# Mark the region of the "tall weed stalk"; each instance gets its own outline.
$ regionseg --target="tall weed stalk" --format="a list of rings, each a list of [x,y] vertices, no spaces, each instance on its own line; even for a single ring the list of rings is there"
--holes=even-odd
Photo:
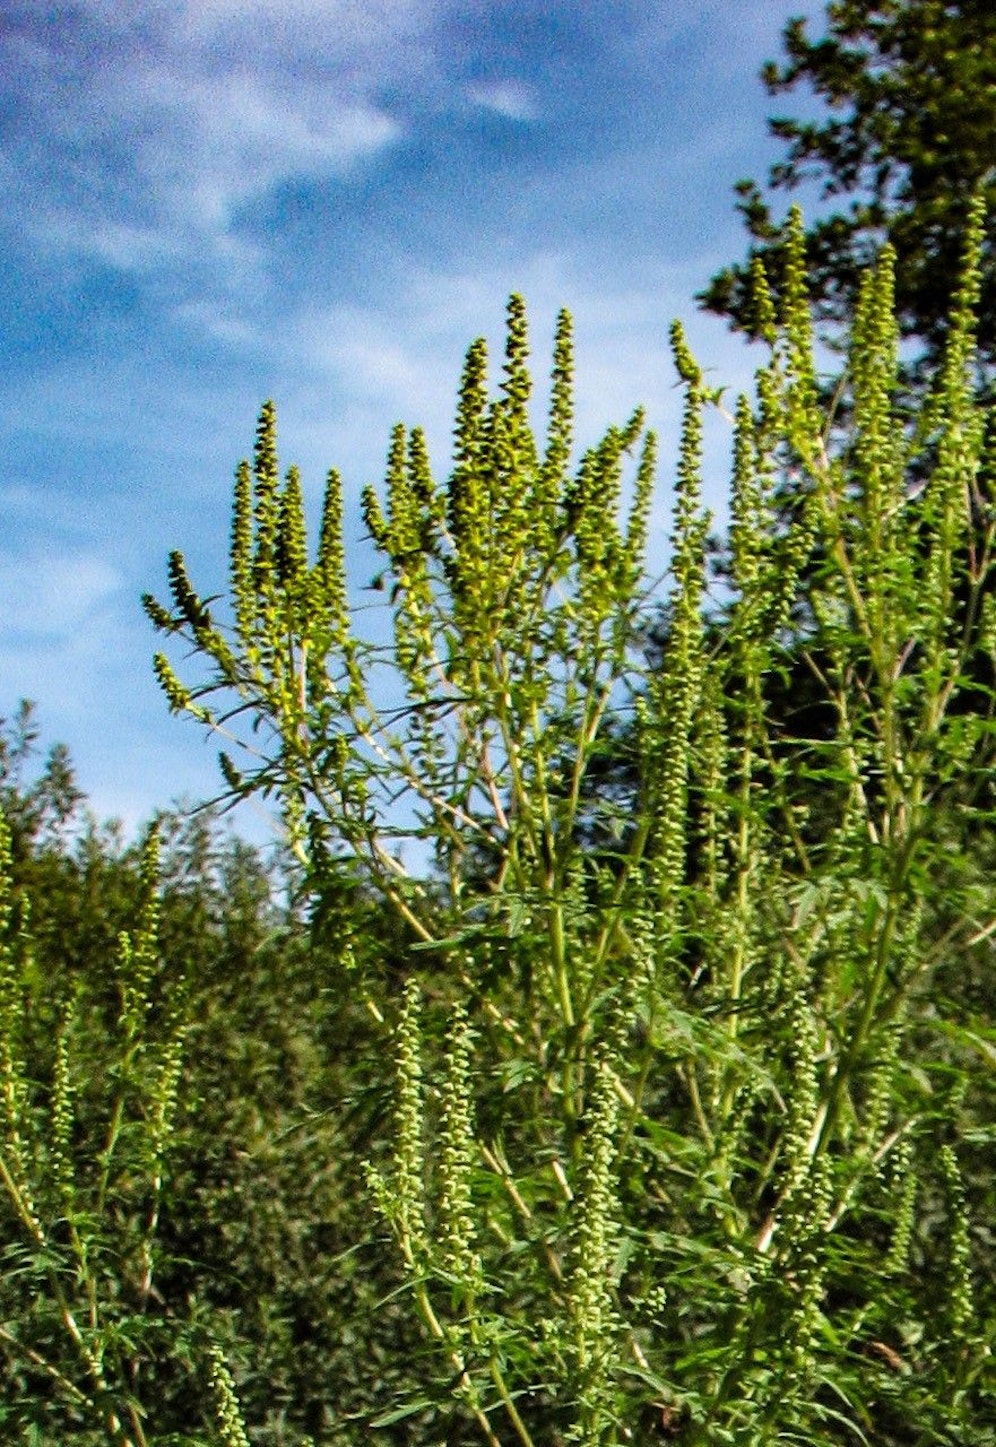
[[[10,829],[0,813],[0,1219],[4,1231],[0,1257],[0,1347],[6,1366],[0,1420],[9,1439],[40,1444],[67,1440],[121,1447],[147,1447],[156,1439],[149,1420],[164,1366],[187,1355],[182,1319],[170,1312],[159,1289],[160,1231],[169,1157],[181,1085],[187,1027],[182,980],[167,976],[159,955],[158,834],[151,830],[141,858],[139,899],[132,928],[120,934],[114,959],[80,977],[45,978],[37,966],[31,933],[30,900],[13,879]]]
[[[559,318],[546,433],[533,435],[525,307],[513,296],[498,394],[489,395],[485,343],[470,347],[460,387],[451,475],[437,482],[420,429],[394,429],[383,492],[364,492],[363,523],[380,554],[394,637],[388,647],[360,635],[348,599],[342,482],[329,473],[315,560],[308,560],[300,476],[278,471],[273,405],[262,411],[253,459],[238,469],[231,543],[231,619],[222,622],[194,590],[181,553],[170,555],[170,604],[145,599],[154,625],[196,650],[207,672],[188,687],[161,652],[154,666],[169,701],[223,737],[222,767],[230,794],[274,793],[317,889],[349,862],[407,931],[411,964],[400,1000],[388,977],[350,975],[390,1034],[395,1094],[393,1137],[370,1161],[368,1184],[436,1362],[408,1402],[384,1404],[383,1427],[444,1401],[486,1442],[612,1444],[666,1437],[691,1443],[976,1442],[995,1420],[987,1367],[994,1323],[992,1282],[974,1266],[982,1241],[980,1162],[992,1143],[991,1014],[958,987],[958,961],[989,971],[995,901],[987,875],[995,635],[991,587],[996,426],[974,389],[974,324],[983,216],[975,207],[936,385],[912,426],[901,405],[890,252],[865,276],[837,411],[821,404],[797,214],[779,314],[758,264],[754,298],[766,359],[736,409],[730,531],[718,590],[710,590],[701,480],[702,413],[717,401],[677,326],[671,340],[685,402],[660,650],[652,665],[638,644],[645,622],[655,441],[638,410],[573,462],[571,319]],[[402,845],[414,837],[433,869],[409,869]]]

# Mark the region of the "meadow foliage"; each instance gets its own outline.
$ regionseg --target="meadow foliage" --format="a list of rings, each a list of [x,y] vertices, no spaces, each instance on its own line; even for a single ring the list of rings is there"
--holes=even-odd
[[[236,478],[228,607],[198,595],[179,551],[169,555],[170,601],[144,600],[155,627],[198,660],[188,683],[164,650],[154,664],[169,704],[219,735],[228,799],[259,793],[278,800],[309,907],[273,912],[243,858],[247,914],[221,901],[158,944],[153,835],[138,871],[140,901],[112,965],[40,977],[16,870],[7,870],[0,1034],[6,1249],[0,1348],[20,1405],[4,1409],[25,1440],[147,1444],[518,1443],[974,1443],[993,1441],[994,1249],[992,714],[996,637],[992,586],[996,423],[974,387],[983,208],[977,203],[933,385],[912,418],[901,393],[892,251],[865,273],[839,399],[828,408],[818,381],[798,214],[777,299],[755,261],[752,299],[765,358],[734,414],[729,536],[716,546],[700,499],[703,413],[721,404],[675,325],[671,342],[685,401],[663,616],[648,583],[663,553],[650,526],[657,445],[639,410],[574,459],[570,317],[558,319],[546,431],[533,432],[525,307],[512,297],[499,388],[489,392],[485,343],[471,346],[460,385],[451,475],[436,480],[420,429],[394,429],[384,491],[363,494],[363,521],[380,554],[390,641],[364,636],[346,561],[341,478],[328,474],[316,552],[308,554],[300,475],[280,472],[271,404]],[[225,950],[244,937],[241,980],[186,943],[200,932]],[[29,1054],[24,1032],[46,1010],[59,1022],[47,1047]],[[661,649],[643,646],[656,616]]]

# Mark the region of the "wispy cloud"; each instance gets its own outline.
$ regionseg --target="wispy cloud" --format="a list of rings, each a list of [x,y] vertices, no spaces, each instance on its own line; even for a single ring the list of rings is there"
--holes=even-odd
[[[15,555],[0,552],[0,596],[4,599],[5,625],[10,632],[35,645],[45,640],[62,641],[84,629],[94,613],[109,601],[121,585],[122,580],[116,569],[101,556],[40,552]]]
[[[17,97],[16,123],[8,125],[0,160],[0,179],[33,243],[92,255],[121,269],[144,272],[189,259],[244,266],[252,256],[232,235],[239,208],[288,181],[336,179],[381,153],[399,137],[401,125],[378,100],[379,88],[420,54],[410,43],[432,11],[429,4],[265,3],[251,7],[202,3],[165,7],[148,3],[84,0],[63,20],[45,20],[22,5],[0,41],[0,57]]]
[[[225,232],[238,205],[284,180],[338,175],[391,142],[399,132],[391,118],[361,98],[304,92],[290,101],[275,84],[243,72],[191,75],[165,64],[141,67],[114,95],[120,108],[119,127],[130,120],[135,138],[133,157],[136,175],[161,211],[200,232]],[[167,115],[143,137],[141,123],[165,110]]]
[[[0,314],[8,349],[0,385],[6,469],[0,489],[0,713],[22,693],[38,697],[46,731],[70,741],[102,803],[132,816],[134,801],[211,788],[213,747],[166,715],[148,664],[155,641],[137,605],[141,590],[162,591],[167,548],[184,547],[198,587],[223,585],[232,467],[251,448],[256,410],[267,395],[278,400],[282,463],[300,463],[313,512],[329,465],[340,467],[347,485],[347,532],[353,576],[361,588],[373,570],[357,502],[362,483],[382,477],[389,432],[396,419],[425,425],[437,473],[448,471],[457,383],[467,344],[482,331],[500,370],[505,296],[520,290],[528,300],[536,382],[534,422],[543,429],[556,309],[568,304],[576,317],[578,446],[585,447],[642,401],[662,435],[661,501],[654,522],[655,555],[664,560],[680,403],[666,341],[671,316],[684,315],[694,349],[716,377],[742,385],[754,361],[717,321],[697,315],[690,297],[743,242],[728,187],[755,164],[765,105],[752,70],[777,49],[778,9],[747,0],[621,0],[610,6],[555,0],[257,0],[80,0],[60,6],[0,0],[0,240],[7,264]],[[729,438],[721,434],[706,466],[711,501],[723,493]]]
[[[466,88],[466,96],[474,105],[515,122],[532,122],[539,118],[540,110],[534,90],[530,86],[515,80],[497,80],[473,83]]]

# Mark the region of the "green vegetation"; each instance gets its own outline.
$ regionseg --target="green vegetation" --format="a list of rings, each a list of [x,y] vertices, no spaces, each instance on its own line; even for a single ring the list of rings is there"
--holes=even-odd
[[[974,389],[984,205],[975,202],[942,352],[913,422],[900,386],[892,251],[866,273],[851,326],[844,407],[826,411],[814,366],[801,219],[793,217],[778,296],[754,263],[752,303],[767,357],[734,419],[731,525],[717,588],[710,588],[699,470],[703,411],[717,404],[676,325],[671,342],[685,398],[661,658],[643,654],[656,446],[639,411],[573,461],[571,320],[559,318],[546,435],[532,432],[525,310],[513,297],[499,389],[489,393],[485,344],[471,346],[460,388],[453,472],[437,482],[419,429],[392,434],[385,497],[364,495],[392,637],[363,637],[346,587],[341,480],[329,473],[316,555],[309,560],[298,473],[279,474],[272,405],[236,481],[228,615],[204,603],[173,552],[168,606],[145,599],[155,626],[201,660],[191,684],[160,653],[155,667],[171,706],[223,734],[226,789],[278,798],[291,847],[273,870],[209,819],[162,819],[138,850],[86,822],[67,758],[57,750],[33,775],[31,717],[2,732],[0,884],[0,1412],[8,1441],[119,1447],[578,1442],[974,1444],[996,1441],[991,1345],[996,1329],[992,944],[996,920],[991,822],[996,629],[992,606],[996,425]],[[625,774],[611,768],[622,737],[631,755]]]
[[[840,325],[853,319],[864,272],[886,239],[896,252],[896,312],[904,337],[913,338],[936,363],[946,330],[951,276],[955,274],[971,196],[983,189],[991,218],[996,215],[996,175],[992,138],[996,122],[996,10],[988,0],[837,0],[827,6],[826,34],[811,39],[805,19],[790,20],[784,32],[785,64],[767,63],[761,77],[772,96],[808,87],[828,108],[821,119],[772,118],[770,133],[785,144],[785,155],[770,169],[769,188],[776,192],[790,191],[805,182],[818,182],[827,212],[807,230],[807,269],[819,316]],[[741,329],[756,333],[758,321],[751,304],[750,257],[762,256],[774,281],[781,279],[786,237],[756,181],[744,180],[737,187],[751,246],[747,263],[725,269],[713,279],[699,300]],[[979,354],[988,366],[996,359],[996,238],[990,218],[982,265]]]

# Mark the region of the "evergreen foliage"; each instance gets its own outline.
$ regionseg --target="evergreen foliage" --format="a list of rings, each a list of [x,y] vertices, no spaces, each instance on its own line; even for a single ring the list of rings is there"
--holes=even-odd
[[[770,133],[785,145],[784,157],[771,167],[769,189],[782,193],[815,179],[832,208],[806,232],[806,256],[814,298],[822,318],[844,324],[854,316],[863,278],[877,250],[887,239],[896,251],[896,313],[903,336],[916,338],[936,361],[945,333],[949,292],[972,194],[984,188],[991,216],[996,195],[996,161],[992,139],[996,123],[996,11],[988,0],[835,0],[827,6],[826,33],[812,38],[805,19],[791,19],[784,30],[785,61],[767,63],[761,75],[770,94],[781,95],[806,85],[825,105],[828,113],[818,119],[773,118]],[[699,300],[753,335],[760,329],[750,278],[752,257],[762,257],[772,279],[780,284],[787,229],[776,221],[757,181],[738,183],[739,205],[751,243],[748,260],[717,273]],[[981,271],[984,304],[979,314],[980,357],[990,365],[996,356],[996,261],[991,221]]]

